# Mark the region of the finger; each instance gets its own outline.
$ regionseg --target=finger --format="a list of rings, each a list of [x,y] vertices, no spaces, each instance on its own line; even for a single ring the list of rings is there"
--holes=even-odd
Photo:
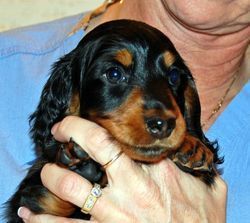
[[[51,132],[56,139],[62,142],[68,142],[71,136],[70,132],[78,131],[79,125],[81,126],[81,130],[85,132],[83,132],[79,133],[82,135],[89,129],[95,129],[99,126],[95,123],[75,116],[67,116],[61,121],[57,123],[52,127]]]
[[[108,162],[114,158],[120,151],[119,145],[118,147],[115,142],[111,140],[109,135],[106,130],[94,123],[84,119],[78,117],[72,116],[68,116],[58,123],[54,125],[52,129],[52,133],[55,139],[59,141],[66,142],[72,137],[74,141],[78,144],[96,161],[102,165],[106,164]],[[132,171],[131,164],[131,160],[127,156],[123,154],[114,162],[108,167],[107,171],[115,171],[115,172],[124,167],[127,168],[120,171],[125,172],[131,169]]]
[[[69,141],[72,136],[74,141],[80,145],[91,157],[97,161],[102,165],[106,163],[112,157],[119,152],[119,148],[114,145],[110,139],[110,137],[106,131],[106,130],[94,123],[84,119],[78,117],[72,116],[68,116],[58,123],[54,125],[52,129],[52,133],[55,139],[60,141],[65,142]]]
[[[49,223],[84,223],[91,222],[93,223],[93,221],[88,221],[77,219],[73,219],[56,216],[45,214],[37,214],[37,215],[33,213],[28,209],[25,207],[20,207],[18,210],[18,216],[22,218],[25,223],[40,223],[44,222]]]
[[[219,175],[215,177],[215,182],[212,189],[214,191],[212,192],[216,194],[216,197],[221,198],[223,200],[224,200],[223,197],[226,197],[228,192],[228,187],[226,183],[221,177],[221,175],[220,177]],[[226,205],[225,203],[224,205]]]
[[[46,187],[53,193],[62,199],[70,202],[81,208],[90,193],[91,189],[93,188],[92,184],[83,178],[79,175],[73,172],[63,168],[59,167],[54,164],[46,164],[43,168],[41,172],[41,179],[45,187]],[[106,214],[111,211],[112,205],[108,205],[108,201],[105,198],[104,192],[103,195],[98,198],[93,208],[90,212],[91,215],[95,217],[95,219],[99,219]]]
[[[43,168],[41,172],[41,179],[45,187],[47,187],[51,192],[55,194],[62,199],[70,202],[74,204],[79,207],[81,207],[85,198],[87,197],[89,192],[92,188],[92,184],[84,178],[81,177],[75,173],[66,169],[58,167],[57,165],[53,164],[46,164]]]

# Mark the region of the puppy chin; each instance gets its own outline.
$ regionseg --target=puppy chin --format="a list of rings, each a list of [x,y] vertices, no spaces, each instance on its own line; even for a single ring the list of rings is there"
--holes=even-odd
[[[152,144],[136,145],[121,144],[119,145],[122,149],[130,158],[134,160],[143,162],[152,163],[158,162],[163,159],[167,157],[168,157],[181,146],[184,141],[186,133],[186,128],[181,128],[183,129],[176,129],[176,131],[173,131],[171,135],[170,136],[160,140],[155,140]]]
[[[158,162],[163,159],[167,157],[171,152],[172,151],[165,147],[156,146],[154,147],[136,147],[125,145],[120,145],[121,148],[125,154],[129,156],[132,160],[148,163],[153,163]]]

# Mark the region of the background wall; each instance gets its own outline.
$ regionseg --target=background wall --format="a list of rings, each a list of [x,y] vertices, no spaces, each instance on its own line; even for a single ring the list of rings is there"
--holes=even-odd
[[[10,29],[20,27],[52,20],[59,18],[76,14],[95,8],[101,4],[105,0],[0,0],[0,31],[4,31]]]

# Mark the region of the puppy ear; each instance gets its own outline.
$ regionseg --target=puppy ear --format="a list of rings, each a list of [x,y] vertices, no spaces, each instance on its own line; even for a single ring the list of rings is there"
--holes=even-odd
[[[200,102],[198,94],[195,83],[191,75],[188,75],[188,78],[187,82],[186,87],[184,90],[184,116],[187,126],[187,128],[188,132],[197,137],[213,152],[214,156],[214,162],[215,164],[219,164],[223,163],[223,156],[221,159],[218,155],[218,153],[219,147],[217,141],[212,142],[208,140],[208,139],[205,135],[202,129],[201,120],[201,111]]]
[[[198,94],[195,83],[192,77],[188,75],[187,83],[185,84],[184,95],[184,117],[186,121],[188,131],[196,135],[200,138],[203,134],[201,126],[200,117],[201,119],[201,113],[200,102]]]
[[[36,110],[30,117],[30,123],[31,129],[30,133],[36,147],[40,149],[44,149],[47,143],[48,143],[52,140],[51,129],[54,124],[64,118],[65,114],[68,109],[70,104],[73,91],[77,91],[78,88],[76,84],[79,78],[79,73],[77,69],[76,59],[76,52],[72,50],[72,52],[63,57],[57,62],[53,66],[51,74],[42,92],[41,96],[40,101]]]

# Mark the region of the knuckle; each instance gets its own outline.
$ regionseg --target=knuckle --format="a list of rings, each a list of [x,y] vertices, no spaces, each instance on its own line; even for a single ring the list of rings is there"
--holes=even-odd
[[[174,182],[179,182],[179,181],[185,173],[177,167],[177,166],[173,161],[169,159],[165,159],[157,164],[155,167],[150,169],[152,176],[162,183],[163,183],[167,186],[171,186],[173,183]]]
[[[75,117],[70,116],[66,116],[61,122],[58,129],[60,132],[65,132],[68,128],[70,124],[74,118]]]
[[[216,194],[220,195],[218,196],[226,197],[228,192],[228,186],[226,182],[219,176],[217,176],[215,180],[215,186],[214,188],[216,192]]]
[[[177,169],[177,167],[174,163],[174,162],[168,159],[165,161],[160,163],[159,167],[162,173],[163,172],[169,179],[173,178],[177,178],[179,177],[178,173],[179,175],[179,169]]]
[[[111,144],[111,140],[110,142],[109,137],[105,129],[101,128],[102,127],[98,127],[94,126],[96,127],[89,128],[86,134],[89,144],[95,148],[104,147],[109,146]]]
[[[79,192],[79,179],[77,175],[73,173],[68,173],[68,174],[60,179],[58,185],[58,191],[59,193],[62,197],[63,198],[69,201],[71,201]]]
[[[225,181],[221,178],[220,179],[220,186],[222,191],[226,193],[227,193],[228,187],[228,186]]]

